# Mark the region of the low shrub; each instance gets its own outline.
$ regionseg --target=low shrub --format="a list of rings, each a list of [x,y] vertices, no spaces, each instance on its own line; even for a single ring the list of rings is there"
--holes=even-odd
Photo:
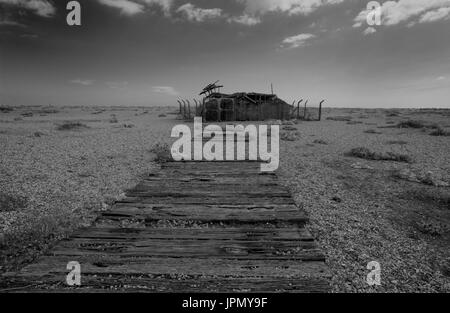
[[[437,128],[429,134],[432,136],[450,136],[450,132],[446,131],[443,129],[439,127]]]
[[[24,197],[16,195],[5,193],[0,193],[0,212],[5,212],[14,211],[26,207],[28,203],[28,199]]]
[[[295,141],[299,139],[299,135],[298,132],[284,132],[280,134],[280,139],[284,141]]]
[[[409,143],[407,141],[399,140],[393,140],[391,141],[387,141],[387,144],[394,145],[404,145]]]
[[[348,153],[347,151],[346,155],[349,156],[370,160],[393,161],[409,163],[413,162],[411,157],[407,155],[390,152],[384,153],[374,152],[367,148],[363,147],[352,148]]]
[[[4,106],[0,106],[0,112],[4,113],[8,113],[13,111],[14,109],[10,107]]]
[[[398,123],[397,126],[399,128],[414,128],[416,129],[429,128],[435,129],[440,128],[437,125],[433,124],[427,124],[426,122],[418,120],[406,120],[408,121],[403,121]]]
[[[88,126],[80,122],[74,121],[66,121],[68,122],[64,122],[64,123],[57,126],[56,129],[60,131],[66,131],[83,129],[88,128]]]
[[[373,134],[382,134],[382,133],[377,131],[373,129],[369,129],[365,131],[364,132],[364,133]]]
[[[115,114],[112,114],[110,119],[109,122],[112,123],[118,123],[118,120]]]
[[[157,143],[151,148],[150,152],[154,153],[155,155],[154,161],[158,163],[164,163],[169,162],[173,160],[171,153],[171,151],[169,145],[165,143]]]
[[[352,117],[350,116],[336,116],[332,117],[328,117],[326,118],[327,120],[338,121],[344,121],[348,122],[352,120]]]

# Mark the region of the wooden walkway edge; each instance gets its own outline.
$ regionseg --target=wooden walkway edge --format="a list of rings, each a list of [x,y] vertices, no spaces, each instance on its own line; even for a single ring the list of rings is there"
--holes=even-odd
[[[9,273],[2,278],[2,285],[19,292],[257,292],[329,292],[329,275],[324,256],[304,226],[308,219],[304,211],[295,204],[289,192],[279,185],[275,173],[261,173],[258,162],[170,162],[162,165],[161,171],[146,177],[134,188],[126,192],[126,198],[117,202],[108,210],[102,213],[91,227],[81,229],[55,246],[51,251],[17,273]],[[67,263],[77,261],[81,267],[81,286],[70,286],[66,285]]]

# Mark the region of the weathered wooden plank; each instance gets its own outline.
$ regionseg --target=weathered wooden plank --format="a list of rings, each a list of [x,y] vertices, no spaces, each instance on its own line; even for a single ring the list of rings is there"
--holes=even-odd
[[[227,175],[215,176],[206,174],[202,176],[199,175],[195,176],[188,175],[180,176],[168,176],[160,173],[156,173],[151,175],[145,176],[142,181],[144,183],[165,183],[163,182],[172,183],[197,183],[222,184],[253,185],[257,184],[270,185],[278,185],[278,180],[276,176],[272,175],[249,175],[245,177],[240,177],[236,175]]]
[[[156,257],[152,258],[124,259],[111,256],[102,258],[89,256],[80,256],[77,260],[80,264],[83,274],[126,274],[159,275],[164,272],[166,275],[193,276],[199,275],[207,276],[248,277],[268,277],[272,278],[279,277],[326,277],[330,275],[328,268],[324,262],[319,261],[303,262],[288,260],[226,260],[218,258],[197,259],[185,258],[162,258]],[[44,256],[39,259],[37,263],[25,267],[20,273],[11,275],[11,277],[27,277],[31,280],[34,278],[39,279],[39,276],[50,275],[67,274],[66,264],[72,260],[65,256],[60,256],[54,257]]]
[[[255,174],[256,173],[242,172],[232,172],[228,173],[224,172],[207,172],[203,171],[191,172],[184,172],[176,170],[172,171],[167,171],[163,173],[159,172],[154,173],[150,173],[146,176],[151,179],[154,178],[162,177],[162,178],[166,177],[169,179],[175,179],[179,178],[186,179],[231,179],[251,180],[261,178],[271,178],[276,181],[276,175],[271,172]]]
[[[106,292],[130,292],[191,293],[223,292],[252,293],[259,292],[306,293],[327,292],[329,288],[328,280],[321,278],[313,277],[259,278],[246,277],[244,278],[234,278],[220,277],[214,278],[199,276],[185,278],[165,276],[155,277],[148,278],[144,276],[135,275],[130,276],[124,275],[112,275],[106,274],[102,276],[98,275],[87,275],[83,276],[82,287],[69,287],[60,282],[62,277],[43,277],[42,280],[36,280],[32,286],[27,287],[28,281],[22,281],[18,277],[14,283],[11,279],[11,285],[26,286],[16,292],[31,292],[35,291],[44,292]]]
[[[201,205],[205,204],[206,205],[222,204],[227,205],[257,205],[261,206],[278,204],[282,204],[289,205],[287,204],[296,205],[292,198],[286,197],[277,197],[273,198],[267,197],[254,197],[250,198],[246,197],[238,197],[226,196],[222,197],[216,196],[218,197],[211,197],[207,198],[203,197],[127,197],[118,201],[117,204],[126,203],[135,203],[136,205],[153,204],[172,204]]]
[[[313,240],[312,236],[304,227],[290,227],[286,228],[239,227],[189,228],[139,228],[92,227],[76,231],[70,238],[84,239],[92,241],[103,240],[125,241],[137,239],[164,239],[169,240],[173,239],[200,240],[210,239],[219,240],[307,240]]]
[[[230,183],[226,184],[218,183],[183,182],[150,182],[146,181],[140,183],[134,187],[127,190],[127,192],[161,193],[161,191],[167,192],[168,189],[172,192],[188,192],[191,194],[197,194],[203,191],[207,194],[211,194],[223,192],[226,193],[266,193],[270,195],[275,194],[281,194],[284,196],[291,196],[286,189],[274,183],[270,184],[245,184],[243,185]]]
[[[142,219],[146,221],[169,220],[192,220],[206,222],[239,222],[243,223],[272,222],[281,221],[295,223],[303,223],[307,221],[307,218],[301,210],[295,209],[274,209],[276,210],[262,208],[250,210],[241,210],[220,208],[218,209],[209,209],[203,210],[198,208],[190,210],[173,208],[156,210],[143,207],[139,208],[133,208],[129,206],[123,207],[116,205],[114,208],[101,214],[103,218],[112,219]]]
[[[275,240],[248,239],[244,240],[239,239],[229,240],[219,240],[214,238],[210,239],[193,239],[192,237],[187,239],[175,239],[169,240],[165,239],[145,238],[141,238],[125,241],[95,240],[85,240],[77,238],[73,238],[61,241],[58,247],[82,249],[97,251],[109,250],[114,251],[133,251],[139,249],[151,248],[158,245],[165,246],[155,249],[160,250],[172,249],[176,245],[183,244],[182,249],[206,250],[210,249],[219,250],[225,249],[227,253],[234,253],[226,250],[229,246],[239,251],[235,254],[243,254],[247,255],[251,253],[265,253],[266,250],[272,253],[293,249],[308,249],[317,247],[312,240]],[[177,249],[178,252],[183,251]]]
[[[242,190],[244,191],[234,190],[229,191],[225,189],[223,191],[217,190],[207,190],[209,189],[201,190],[165,190],[159,187],[159,190],[134,190],[126,192],[126,196],[133,197],[167,197],[182,198],[197,197],[212,198],[235,197],[260,198],[260,197],[281,198],[286,198],[290,199],[291,197],[289,193],[285,191],[281,191],[259,190],[250,191]]]
[[[73,240],[63,240],[52,250],[51,255],[58,255],[75,256],[91,254],[104,255],[118,255],[126,257],[137,256],[179,257],[190,258],[201,258],[216,257],[236,259],[277,259],[316,260],[323,261],[324,257],[313,241],[265,241],[257,240],[253,241],[237,240],[231,240],[227,241],[221,240],[165,240],[155,239],[139,240],[127,242],[92,242]]]
[[[121,246],[95,249],[79,248],[76,249],[60,247],[56,248],[48,255],[59,256],[69,256],[75,260],[80,256],[87,255],[97,256],[110,255],[116,255],[122,258],[158,257],[185,258],[201,259],[219,257],[225,261],[228,260],[294,260],[307,262],[310,261],[324,261],[325,257],[318,248],[301,249],[297,247],[296,248],[273,251],[269,249],[256,253],[257,250],[252,250],[246,249],[242,246],[232,247],[234,246],[224,246],[219,249],[219,247],[210,250],[202,249],[199,247],[160,247],[153,245],[148,247],[123,247]]]
[[[162,165],[161,169],[165,172],[179,171],[187,173],[192,172],[203,172],[207,173],[214,172],[228,173],[240,172],[244,172],[256,175],[263,173],[267,174],[272,172],[262,172],[260,163],[253,163],[256,165],[248,166],[240,166],[234,162],[230,162],[224,166],[213,166],[215,167],[199,165],[197,166],[188,165],[184,166],[183,164],[169,165]],[[166,164],[171,164],[170,162]]]
[[[248,169],[259,169],[261,161],[254,161],[250,160],[242,161],[232,161],[234,160],[226,161],[228,160],[209,162],[211,161],[197,161],[193,160],[193,161],[166,162],[161,165],[161,168],[177,167],[188,168],[213,168],[213,169],[222,167],[226,168],[233,167],[240,167]]]
[[[168,204],[162,203],[153,203],[149,202],[145,203],[139,203],[131,201],[132,198],[124,198],[123,201],[117,201],[116,204],[108,211],[112,211],[116,208],[126,207],[137,208],[143,208],[151,209],[157,211],[171,209],[177,209],[175,210],[184,209],[189,211],[198,210],[219,210],[217,209],[232,210],[230,209],[243,211],[248,210],[248,211],[261,209],[268,210],[298,210],[304,213],[303,209],[295,204],[290,204],[260,203],[262,204],[254,203],[247,204],[233,203],[228,204],[226,203],[210,203],[212,204],[204,203],[199,204],[179,203]]]

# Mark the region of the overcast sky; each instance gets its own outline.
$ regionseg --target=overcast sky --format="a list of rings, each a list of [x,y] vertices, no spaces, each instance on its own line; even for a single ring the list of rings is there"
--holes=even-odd
[[[207,83],[219,80],[225,87],[224,92],[248,91],[269,92],[271,82],[278,97],[290,102],[295,99],[308,98],[314,103],[327,98],[327,106],[344,107],[450,107],[450,0],[412,0],[382,1],[382,25],[371,27],[367,24],[365,11],[368,1],[350,0],[82,0],[82,26],[71,27],[66,24],[66,0],[0,0],[0,105],[175,105],[178,98],[199,98],[198,93]]]

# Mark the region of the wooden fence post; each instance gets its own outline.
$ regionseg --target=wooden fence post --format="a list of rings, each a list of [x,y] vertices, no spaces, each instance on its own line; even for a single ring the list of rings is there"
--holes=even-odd
[[[306,120],[307,105],[308,101],[307,99],[304,105],[304,120]]]
[[[321,121],[322,105],[325,101],[326,100],[322,100],[319,105],[319,114],[318,121]]]
[[[186,100],[188,104],[188,121],[191,117],[190,103],[189,100]]]
[[[282,120],[282,104],[280,100],[278,103],[278,110],[279,120]]]
[[[183,118],[186,119],[186,104],[185,100],[182,100],[184,105],[183,106]]]
[[[205,122],[206,120],[206,109],[205,102],[205,98],[203,98],[202,101],[202,121]]]
[[[185,101],[181,100],[182,104],[181,107],[182,113],[181,114],[184,119],[184,102]]]
[[[181,102],[182,101],[178,100],[177,101],[179,105],[179,113],[181,116],[182,112],[182,107]]]
[[[292,104],[292,110],[289,111],[289,119],[293,118],[295,113],[295,104],[296,100],[294,100]]]
[[[300,103],[304,100],[302,99],[298,101],[297,106],[297,119],[300,119],[300,114],[299,109]]]

